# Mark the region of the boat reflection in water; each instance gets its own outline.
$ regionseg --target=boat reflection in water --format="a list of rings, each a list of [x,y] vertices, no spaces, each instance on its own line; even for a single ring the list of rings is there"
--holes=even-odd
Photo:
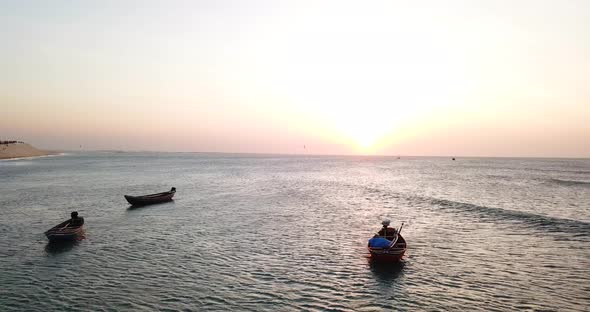
[[[77,238],[73,240],[54,241],[50,241],[45,247],[45,252],[48,254],[52,255],[56,255],[62,253],[67,252],[71,250],[78,245],[80,241],[85,238],[82,231],[82,235],[81,235]]]
[[[405,262],[399,261],[394,263],[390,263],[373,259],[370,257],[368,257],[369,265],[371,271],[380,282],[388,283],[398,278],[403,275],[403,270],[405,266]]]

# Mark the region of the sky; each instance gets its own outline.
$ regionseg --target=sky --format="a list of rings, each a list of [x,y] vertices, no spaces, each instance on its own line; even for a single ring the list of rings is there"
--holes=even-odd
[[[24,1],[0,1],[0,139],[21,139],[41,148],[72,150],[134,150],[249,153],[555,157],[590,157],[590,1],[501,1],[419,1]]]

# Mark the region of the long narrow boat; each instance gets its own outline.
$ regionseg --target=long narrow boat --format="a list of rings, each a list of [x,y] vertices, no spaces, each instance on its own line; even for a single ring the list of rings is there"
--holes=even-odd
[[[383,227],[373,238],[369,240],[368,248],[373,260],[388,262],[396,262],[401,260],[405,253],[407,248],[407,245],[405,240],[400,233],[403,226],[403,222],[399,231],[388,227],[390,223],[388,219],[382,222]]]
[[[57,225],[45,232],[46,237],[48,238],[50,242],[65,241],[70,241],[80,239],[83,235],[83,224],[75,226],[70,225],[71,219],[69,219]]]
[[[176,191],[175,187],[172,187],[170,191],[154,194],[140,196],[136,196],[124,195],[125,199],[133,206],[141,206],[171,201]]]

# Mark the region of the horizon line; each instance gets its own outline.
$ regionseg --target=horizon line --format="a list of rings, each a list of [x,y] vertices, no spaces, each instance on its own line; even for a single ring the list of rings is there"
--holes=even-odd
[[[182,153],[215,154],[249,155],[281,156],[315,156],[324,157],[328,156],[337,157],[404,157],[419,157],[423,158],[427,157],[444,158],[524,158],[547,159],[581,159],[583,160],[590,159],[590,156],[585,157],[557,156],[484,156],[462,155],[415,155],[393,154],[324,154],[302,153],[275,153],[253,152],[230,152],[208,151],[172,151],[150,150],[128,150],[106,149],[99,149],[77,150],[64,149],[62,150],[53,150],[51,151],[74,152],[108,152],[131,153]]]

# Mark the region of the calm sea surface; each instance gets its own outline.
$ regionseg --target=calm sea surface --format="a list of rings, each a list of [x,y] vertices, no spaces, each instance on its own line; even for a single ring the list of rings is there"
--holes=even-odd
[[[507,311],[523,309],[586,311],[590,308],[590,160],[545,159],[441,158],[270,156],[175,153],[102,153],[98,152],[0,162],[0,311],[97,310],[205,310],[284,311],[466,310]],[[379,228],[382,218],[390,218],[397,228],[404,220],[403,233],[409,248],[403,262],[389,267],[369,262],[366,242]],[[68,218],[75,209],[86,219],[85,239],[75,244],[49,245],[42,232]],[[177,190],[174,202],[130,210],[123,194],[137,195],[168,190],[173,185]]]

